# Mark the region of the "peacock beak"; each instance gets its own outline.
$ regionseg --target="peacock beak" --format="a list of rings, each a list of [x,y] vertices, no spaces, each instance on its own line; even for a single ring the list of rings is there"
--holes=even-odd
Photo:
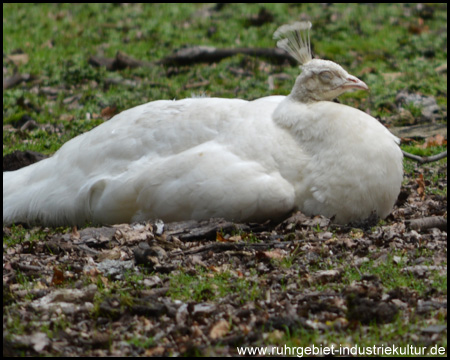
[[[347,90],[348,89],[354,89],[365,90],[369,90],[369,88],[366,83],[354,76],[350,75],[346,78],[346,80],[344,84],[343,84],[342,88]]]

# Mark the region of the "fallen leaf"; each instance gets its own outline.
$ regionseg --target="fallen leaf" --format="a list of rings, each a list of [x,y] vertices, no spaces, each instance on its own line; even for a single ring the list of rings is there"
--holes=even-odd
[[[209,265],[211,266],[208,266],[208,269],[214,272],[219,273],[220,271],[220,269],[213,265]]]
[[[53,285],[59,285],[64,283],[64,275],[62,271],[60,270],[55,266],[53,269],[53,273],[52,282]]]
[[[394,72],[392,73],[383,73],[382,75],[386,83],[390,83],[396,80],[404,75],[404,73],[400,72]]]
[[[221,338],[228,333],[229,329],[229,322],[225,320],[220,320],[220,321],[213,325],[213,327],[212,327],[209,335],[211,338],[212,339],[216,339]]]
[[[157,346],[146,350],[145,352],[145,356],[161,356],[164,354],[165,350],[166,349],[162,346]]]
[[[62,114],[59,118],[60,121],[69,122],[73,121],[75,118],[75,116],[70,114]]]
[[[74,226],[72,229],[71,236],[71,240],[79,240],[80,238],[80,234],[77,229],[77,226]]]
[[[47,41],[42,44],[41,43],[41,48],[45,48],[52,49],[54,46],[54,44],[52,40],[47,40]]]
[[[16,65],[22,65],[27,63],[29,59],[29,57],[27,54],[23,53],[19,54],[15,54],[7,56],[8,59]]]
[[[339,270],[332,269],[334,270],[322,270],[317,272],[313,274],[314,280],[316,282],[320,282],[318,283],[322,284],[328,283],[334,281],[339,278],[340,274]]]
[[[429,32],[429,26],[427,25],[425,25],[425,23],[423,19],[419,17],[416,23],[411,23],[408,27],[408,31],[413,34],[418,35],[419,35],[424,32]]]
[[[344,238],[343,243],[344,241],[344,245],[348,248],[352,248],[357,246],[357,243],[350,238]]]
[[[370,73],[375,73],[377,71],[375,67],[365,67],[367,68],[363,68],[360,72],[359,70],[359,75],[364,75]]]
[[[117,106],[109,106],[101,110],[101,116],[106,119],[110,119],[112,117],[117,114]]]
[[[424,149],[435,146],[443,146],[447,145],[447,141],[444,137],[444,136],[440,134],[436,134],[435,136],[428,137],[423,145],[419,146],[419,147]]]
[[[37,332],[30,336],[30,341],[32,345],[34,350],[37,352],[41,352],[45,347],[49,345],[50,341],[46,333]]]
[[[418,184],[417,192],[422,199],[423,201],[425,197],[425,182],[423,176],[423,174],[421,174],[420,173],[419,178],[416,179],[416,183]]]
[[[275,250],[266,251],[262,251],[258,253],[259,256],[257,257],[263,257],[271,259],[284,259],[286,256],[286,254],[283,250],[279,249],[273,249]]]
[[[221,233],[217,232],[216,235],[216,241],[221,242],[227,242],[227,241],[223,236]]]
[[[110,250],[103,250],[97,255],[97,259],[98,261],[102,261],[108,259],[112,260],[116,260],[120,259],[120,255],[121,256],[119,247],[116,247]]]

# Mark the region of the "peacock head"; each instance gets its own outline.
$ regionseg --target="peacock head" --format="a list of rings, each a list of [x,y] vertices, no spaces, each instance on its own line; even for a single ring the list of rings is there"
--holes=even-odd
[[[297,22],[287,25],[283,25],[276,30],[273,38],[278,39],[277,46],[282,49],[288,52],[293,58],[299,62],[302,72],[297,78],[290,95],[294,100],[305,103],[319,101],[331,101],[343,93],[352,89],[369,90],[368,86],[361,80],[345,71],[341,66],[331,61],[312,58],[309,31],[312,27],[311,22]]]

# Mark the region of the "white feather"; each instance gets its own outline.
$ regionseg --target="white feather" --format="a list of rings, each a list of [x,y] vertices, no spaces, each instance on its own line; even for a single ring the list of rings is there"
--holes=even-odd
[[[300,55],[303,66],[290,95],[265,97],[254,101],[213,98],[193,98],[176,101],[155,101],[124,111],[100,126],[67,142],[50,158],[16,171],[3,173],[3,223],[40,223],[46,225],[82,225],[87,222],[111,224],[160,218],[165,221],[221,217],[238,221],[259,221],[282,217],[296,208],[310,215],[323,214],[341,223],[366,218],[374,211],[383,218],[388,215],[397,199],[402,179],[402,154],[396,138],[374,118],[359,110],[329,101],[350,89],[368,89],[367,85],[331,61],[315,59],[307,61]],[[301,48],[309,48],[309,38],[307,44],[303,41]],[[301,28],[297,25],[292,28],[296,31]],[[284,27],[280,33],[287,33]]]
[[[309,31],[312,26],[311,22],[296,22],[292,24],[286,24],[279,27],[273,35],[274,39],[279,39],[276,46],[286,51],[302,65],[308,63],[312,58],[310,43]]]
[[[374,210],[383,218],[390,212],[399,191],[402,175],[401,153],[396,143],[396,138],[374,119],[361,111],[346,106],[324,101],[308,104],[297,103],[289,97],[269,97],[249,102],[214,98],[151,102],[123,112],[95,129],[68,142],[52,157],[17,171],[3,173],[3,220],[6,224],[14,222],[41,223],[50,225],[96,223],[118,223],[161,218],[166,221],[220,217],[242,221],[259,221],[283,216],[296,207],[309,214],[336,215],[336,221],[345,222],[366,217]]]

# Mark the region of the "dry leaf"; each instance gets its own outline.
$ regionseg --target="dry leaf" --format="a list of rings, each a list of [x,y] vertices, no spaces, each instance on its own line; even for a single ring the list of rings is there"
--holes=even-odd
[[[425,23],[423,19],[419,17],[417,20],[417,23],[411,23],[408,27],[408,31],[413,34],[418,35],[419,35],[424,32],[429,32],[429,26],[427,25],[425,25]]]
[[[29,57],[27,54],[23,53],[19,54],[15,54],[7,56],[8,59],[16,65],[16,66],[25,64],[28,62],[29,58]]]
[[[363,68],[360,72],[359,70],[359,75],[364,75],[370,73],[376,73],[377,71],[378,70],[374,67],[365,67],[367,68]]]
[[[108,278],[104,277],[102,273],[95,267],[94,268],[90,268],[87,272],[86,270],[85,273],[90,279],[92,283],[97,283],[97,280],[100,279],[105,287],[105,289],[108,285]]]
[[[419,147],[424,149],[435,146],[442,146],[447,145],[447,141],[444,137],[444,136],[440,134],[436,134],[435,136],[432,136],[426,139],[425,143]]]
[[[262,251],[257,255],[264,255],[261,257],[265,257],[271,259],[283,259],[286,257],[286,253],[283,250],[279,249],[273,249],[275,250],[266,251]]]
[[[48,40],[42,44],[41,47],[41,48],[45,48],[52,49],[54,46],[54,44],[52,40]]]
[[[339,278],[340,274],[339,270],[332,269],[334,270],[322,270],[317,272],[313,274],[314,281],[323,284],[328,283],[334,281]]]
[[[60,121],[70,122],[75,119],[75,116],[70,114],[62,114],[59,118]]]
[[[348,248],[352,248],[357,246],[357,243],[350,238],[344,238],[343,241],[344,245]]]
[[[267,338],[272,344],[272,342],[274,343],[280,340],[284,337],[285,334],[286,333],[277,329],[267,334]]]
[[[55,266],[53,269],[52,285],[59,285],[64,283],[64,275],[62,271],[60,270]]]
[[[150,348],[145,351],[145,356],[161,356],[164,354],[165,350],[166,349],[162,346],[155,346],[157,347]]]
[[[103,250],[97,255],[97,259],[98,261],[102,261],[106,259],[115,260],[121,259],[119,258],[121,257],[120,248],[118,247],[116,247],[110,250]]]
[[[227,242],[227,241],[223,236],[221,233],[217,232],[216,235],[216,241],[223,242]]]
[[[220,320],[220,321],[213,325],[213,327],[212,327],[209,335],[211,338],[212,339],[216,339],[221,338],[228,333],[229,329],[229,322],[225,320]]]
[[[74,226],[72,229],[71,235],[70,239],[73,240],[78,240],[80,239],[80,235],[77,229],[77,226]]]
[[[396,80],[404,75],[404,73],[400,72],[393,72],[391,73],[383,73],[382,75],[386,83],[390,83]]]
[[[420,173],[419,178],[416,179],[416,182],[418,185],[417,191],[420,197],[421,197],[423,201],[425,197],[425,184],[423,176],[423,174],[421,174]]]
[[[109,106],[101,110],[101,116],[106,119],[110,119],[112,117],[117,114],[117,106]]]
[[[34,350],[39,353],[40,352],[51,343],[46,333],[38,332],[33,334],[29,337],[31,345],[32,345]]]
[[[209,265],[211,266],[208,266],[208,269],[214,272],[219,273],[220,271],[220,269],[213,265]]]

